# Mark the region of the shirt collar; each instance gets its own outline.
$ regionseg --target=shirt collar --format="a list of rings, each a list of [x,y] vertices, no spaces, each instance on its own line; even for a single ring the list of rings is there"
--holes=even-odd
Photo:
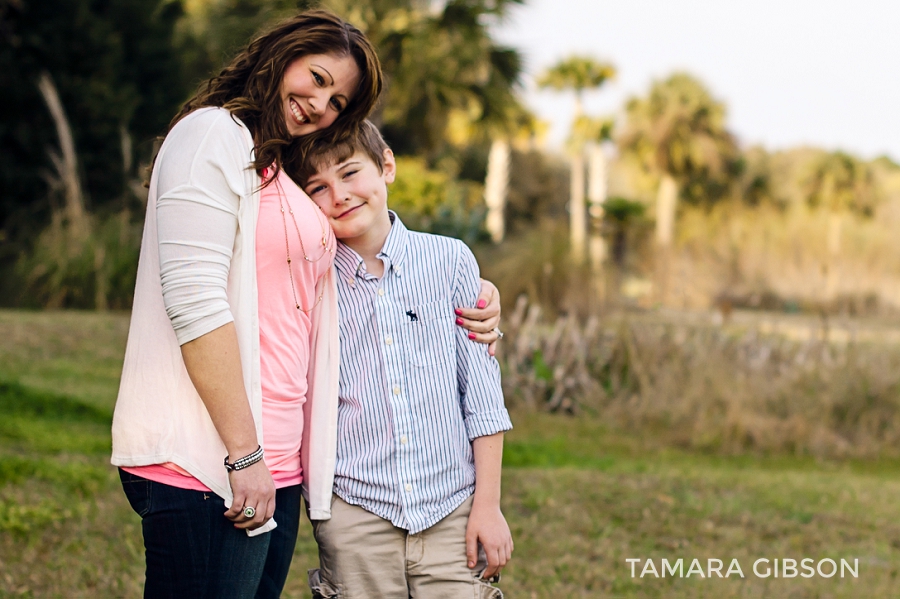
[[[398,276],[402,274],[402,264],[405,258],[409,232],[397,214],[390,209],[388,212],[392,225],[381,251],[376,257],[386,260],[386,273],[391,267]],[[349,279],[358,275],[364,270],[364,262],[362,257],[354,250],[339,241],[335,255],[335,265],[342,277]]]
[[[386,257],[399,275],[399,270],[406,255],[406,251],[408,243],[409,232],[398,216],[394,211],[389,210],[388,213],[392,223],[391,230],[378,257]]]

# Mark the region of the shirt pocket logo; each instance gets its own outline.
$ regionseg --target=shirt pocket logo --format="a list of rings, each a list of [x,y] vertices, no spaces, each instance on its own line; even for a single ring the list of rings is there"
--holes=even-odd
[[[413,366],[420,367],[434,366],[448,362],[451,358],[455,350],[453,306],[446,300],[437,301],[404,308],[405,318],[404,328],[408,360]],[[410,314],[416,315],[414,319]]]

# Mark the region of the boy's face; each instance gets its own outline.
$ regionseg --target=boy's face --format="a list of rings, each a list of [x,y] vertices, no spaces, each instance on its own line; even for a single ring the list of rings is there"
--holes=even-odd
[[[396,165],[391,149],[384,149],[384,169],[380,172],[377,164],[363,151],[358,151],[345,161],[335,164],[322,166],[306,183],[304,190],[321,209],[332,226],[336,237],[345,241],[384,234],[385,239],[390,229],[390,222],[387,210],[387,185],[394,181]]]

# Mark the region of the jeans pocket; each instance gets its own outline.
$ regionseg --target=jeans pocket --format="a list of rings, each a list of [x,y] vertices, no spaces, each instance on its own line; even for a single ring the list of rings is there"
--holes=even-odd
[[[124,471],[125,470],[119,469],[120,479],[126,496],[133,510],[142,518],[148,514],[151,508],[151,481]]]
[[[308,572],[308,582],[312,595],[313,599],[339,599],[341,596],[338,590],[328,581],[323,578],[320,569],[310,569]]]

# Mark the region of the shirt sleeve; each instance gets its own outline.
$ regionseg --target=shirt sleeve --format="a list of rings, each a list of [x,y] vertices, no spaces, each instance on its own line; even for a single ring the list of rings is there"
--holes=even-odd
[[[249,149],[241,126],[226,111],[211,110],[199,115],[190,115],[176,125],[169,134],[156,166],[158,173],[156,211],[161,284],[165,307],[179,343],[184,344],[234,320],[227,297],[227,285],[238,227],[238,211],[245,184],[245,171],[249,166]]]
[[[456,327],[457,374],[459,393],[467,433],[470,440],[512,429],[512,425],[504,403],[498,362],[489,354],[487,345],[468,340],[468,331],[460,327]],[[457,242],[459,247],[453,293],[454,308],[474,306],[480,289],[480,282],[478,265],[470,249],[461,242]]]

